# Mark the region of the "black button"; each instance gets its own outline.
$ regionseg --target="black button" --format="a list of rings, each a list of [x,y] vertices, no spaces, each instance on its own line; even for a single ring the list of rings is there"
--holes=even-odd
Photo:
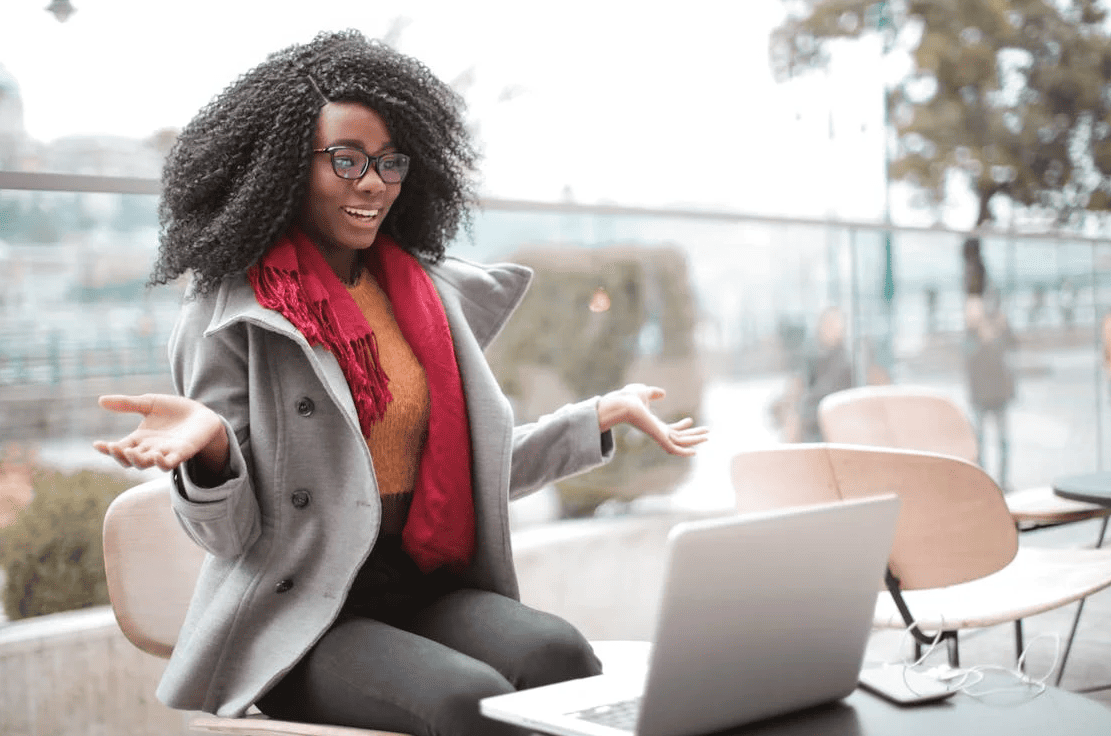
[[[304,417],[311,416],[315,410],[315,404],[309,397],[301,397],[296,403],[295,407],[298,414]]]
[[[291,498],[292,505],[296,508],[302,509],[309,505],[312,496],[308,490],[298,489],[292,493]]]
[[[290,590],[293,586],[293,581],[290,579],[283,579],[276,585],[275,589],[277,593],[284,593]]]

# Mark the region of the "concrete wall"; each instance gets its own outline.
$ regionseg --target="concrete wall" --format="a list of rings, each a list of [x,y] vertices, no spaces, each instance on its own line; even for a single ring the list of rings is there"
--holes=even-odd
[[[651,640],[655,621],[655,611],[664,565],[664,544],[669,530],[680,521],[697,518],[694,514],[661,514],[656,515],[566,521],[526,530],[514,536],[514,552],[520,581],[522,601],[534,607],[555,613],[574,623],[590,640]]]
[[[189,733],[186,725],[191,715],[166,708],[155,699],[154,690],[164,668],[164,661],[142,653],[124,639],[109,608],[98,608],[46,616],[0,625],[0,733],[4,736],[175,736]],[[563,522],[516,531],[513,540],[524,602],[561,615],[579,627],[591,639],[650,639],[662,570],[665,538],[672,525],[691,516],[665,514]]]
[[[0,627],[0,734],[11,736],[171,736],[187,733],[188,714],[168,709],[154,699],[154,689],[165,662],[140,651],[124,639],[109,608],[101,607],[28,619]]]

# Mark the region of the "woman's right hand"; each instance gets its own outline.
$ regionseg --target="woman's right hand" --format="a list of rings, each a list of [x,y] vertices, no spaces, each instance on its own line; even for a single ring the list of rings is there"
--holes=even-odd
[[[169,394],[145,394],[140,396],[110,395],[99,397],[100,406],[111,411],[136,413],[142,416],[139,426],[124,438],[113,442],[97,441],[92,444],[100,452],[113,458],[122,466],[144,469],[154,467],[170,470],[195,457],[202,465],[201,469],[208,477],[218,477],[224,474],[229,458],[228,434],[219,416],[203,404],[191,399]]]

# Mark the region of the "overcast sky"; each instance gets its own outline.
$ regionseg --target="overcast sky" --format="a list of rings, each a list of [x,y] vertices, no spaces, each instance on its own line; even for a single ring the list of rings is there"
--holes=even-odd
[[[881,210],[882,163],[877,134],[880,111],[880,81],[868,52],[830,75],[776,86],[768,67],[767,38],[783,11],[779,0],[689,0],[658,10],[642,0],[568,0],[544,4],[505,0],[451,0],[352,2],[331,0],[284,4],[230,0],[71,0],[77,12],[64,24],[43,10],[49,0],[2,0],[0,7],[0,62],[21,84],[27,133],[41,142],[72,134],[113,134],[142,138],[163,127],[181,127],[218,91],[273,50],[312,38],[317,31],[353,27],[379,37],[400,21],[399,49],[420,59],[447,82],[468,74],[474,82],[465,91],[485,154],[483,168],[485,193],[505,198],[558,200],[568,187],[576,201],[652,205],[681,205],[742,211],[872,218]],[[838,145],[829,145],[831,116]]]

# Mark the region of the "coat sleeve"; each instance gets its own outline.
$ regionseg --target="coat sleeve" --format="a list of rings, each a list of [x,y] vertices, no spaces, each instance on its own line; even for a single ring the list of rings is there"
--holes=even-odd
[[[179,394],[205,404],[221,417],[229,437],[229,477],[216,487],[203,487],[195,484],[190,462],[185,463],[174,472],[176,492],[172,496],[172,508],[187,534],[206,551],[218,557],[234,557],[243,553],[257,540],[261,531],[260,512],[249,473],[250,457],[246,343],[243,325],[226,328],[206,337],[203,333],[211,314],[202,300],[187,303],[170,339],[170,363],[173,382]]]
[[[566,405],[534,422],[514,427],[513,435],[510,498],[517,498],[528,494],[552,482],[587,471],[610,461],[615,453],[612,431],[600,432],[597,410],[598,396],[591,399]]]

